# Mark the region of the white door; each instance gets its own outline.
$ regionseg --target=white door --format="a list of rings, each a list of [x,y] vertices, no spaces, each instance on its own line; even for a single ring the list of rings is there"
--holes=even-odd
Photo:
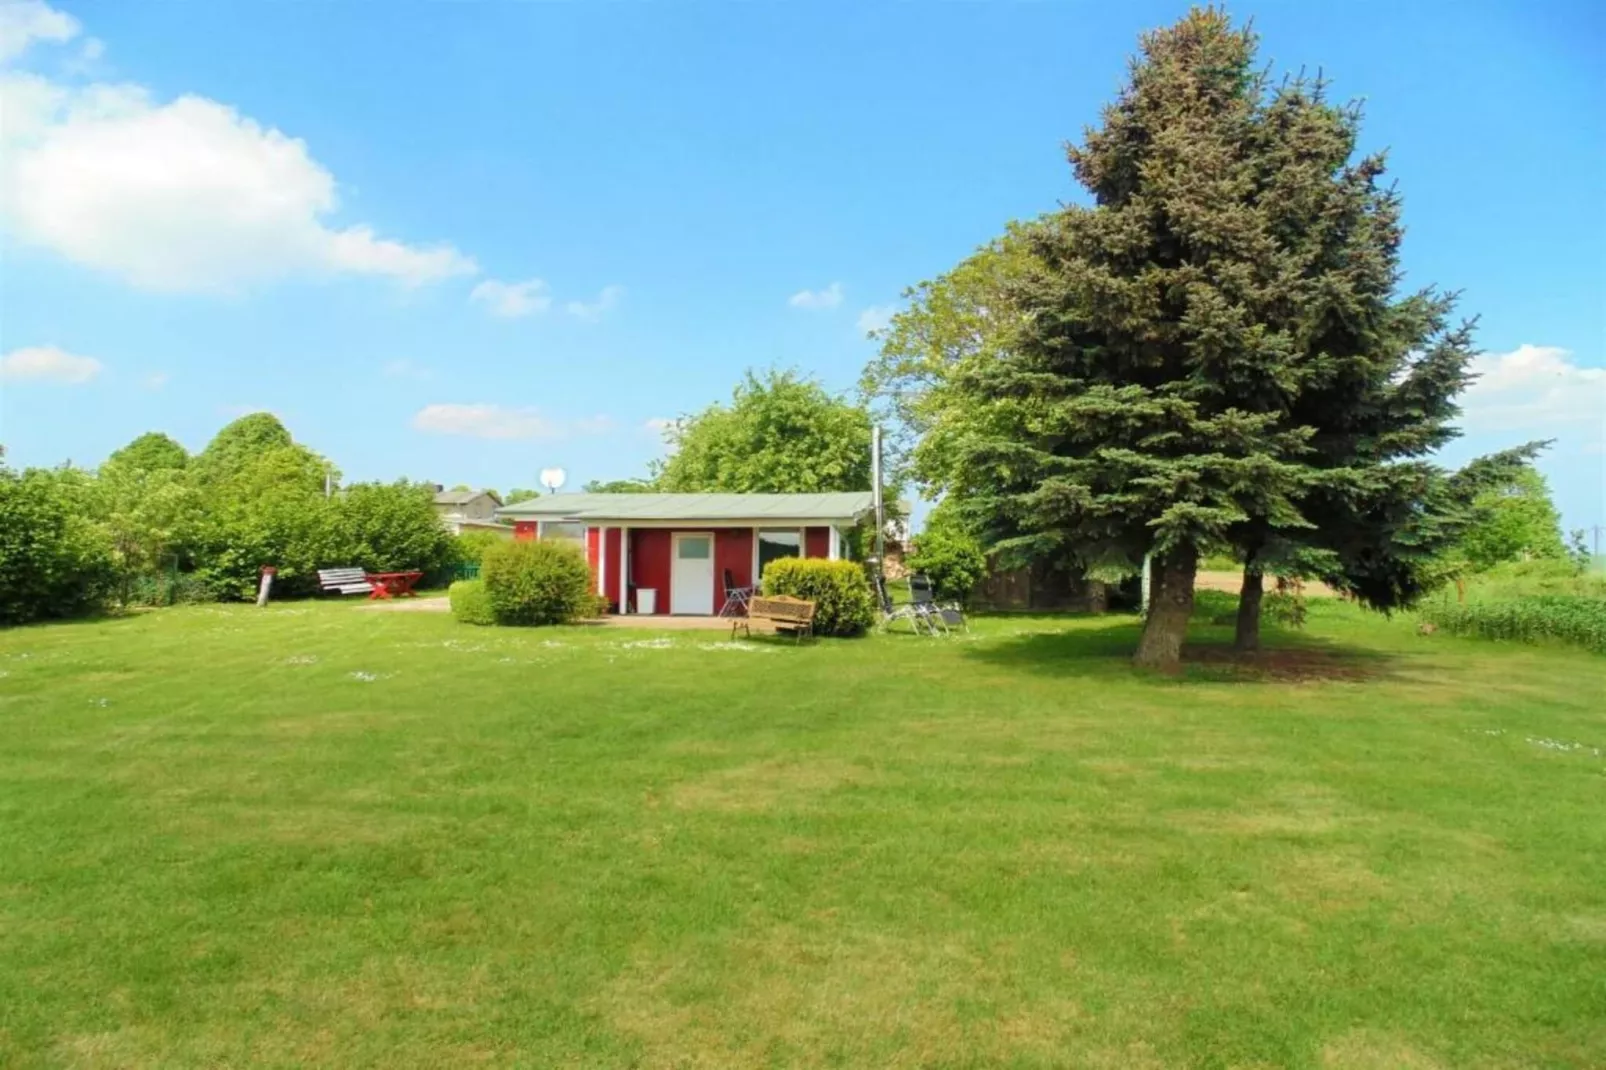
[[[714,611],[714,539],[712,534],[675,534],[673,538],[673,556],[670,589],[670,614],[711,615]]]

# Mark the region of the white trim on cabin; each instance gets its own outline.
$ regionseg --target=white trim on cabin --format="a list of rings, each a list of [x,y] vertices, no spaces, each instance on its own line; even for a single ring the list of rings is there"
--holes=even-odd
[[[598,561],[598,593],[605,601],[607,598],[607,526],[597,528],[599,534]]]
[[[620,616],[630,613],[629,603],[630,559],[630,528],[623,525],[620,529],[621,536],[620,589],[619,610]]]
[[[595,527],[604,523],[621,524],[627,521],[634,528],[672,529],[694,531],[746,528],[758,528],[783,530],[796,528],[827,527],[836,524],[854,525],[856,521],[852,517],[820,518],[779,517],[775,518],[743,518],[713,520],[690,518],[682,520],[645,520],[633,518],[589,518],[582,516],[559,519],[555,517],[546,518],[547,522],[575,523],[588,527]]]

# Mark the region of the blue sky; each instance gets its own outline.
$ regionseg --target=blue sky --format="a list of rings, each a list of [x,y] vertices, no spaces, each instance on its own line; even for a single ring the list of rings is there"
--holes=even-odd
[[[4,164],[0,164],[0,436],[12,464],[93,463],[140,432],[158,428],[196,449],[235,414],[267,408],[355,479],[407,477],[496,487],[533,486],[540,467],[566,465],[573,481],[638,474],[660,448],[655,424],[724,397],[746,366],[794,365],[846,390],[874,350],[863,334],[913,283],[943,271],[1015,219],[1078,196],[1061,152],[1116,91],[1139,32],[1179,17],[1183,3],[1018,5],[200,4],[0,0]],[[1599,4],[1232,4],[1234,15],[1254,17],[1268,62],[1325,70],[1339,95],[1367,99],[1366,146],[1387,147],[1406,202],[1408,283],[1459,288],[1480,322],[1483,382],[1467,399],[1468,436],[1449,451],[1452,460],[1537,436],[1559,439],[1543,462],[1570,527],[1602,523],[1606,348],[1606,15]]]

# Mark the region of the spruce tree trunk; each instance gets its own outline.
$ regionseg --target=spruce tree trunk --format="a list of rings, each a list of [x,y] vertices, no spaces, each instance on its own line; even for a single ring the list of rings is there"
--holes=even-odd
[[[1256,651],[1260,648],[1260,627],[1264,577],[1252,558],[1245,567],[1236,619],[1235,650],[1244,653]]]
[[[1152,556],[1150,567],[1151,583],[1149,609],[1134,662],[1140,666],[1171,672],[1180,668],[1181,653],[1194,603],[1194,585],[1197,568],[1197,550],[1191,546]]]

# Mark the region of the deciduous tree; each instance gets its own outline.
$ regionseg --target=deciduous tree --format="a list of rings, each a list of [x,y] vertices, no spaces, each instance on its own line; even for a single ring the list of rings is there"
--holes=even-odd
[[[715,404],[678,422],[665,434],[674,452],[657,467],[653,483],[665,492],[797,493],[868,490],[871,482],[870,418],[865,408],[832,395],[816,382],[791,372],[771,371],[761,376],[749,371],[735,389],[730,404]]]

